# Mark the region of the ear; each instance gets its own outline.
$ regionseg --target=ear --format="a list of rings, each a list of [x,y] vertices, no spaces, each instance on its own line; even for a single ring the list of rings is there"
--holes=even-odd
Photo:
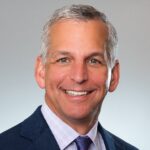
[[[43,64],[41,56],[38,56],[36,60],[35,69],[35,77],[36,81],[38,84],[40,88],[44,89],[45,87],[45,65]]]
[[[112,92],[116,89],[119,82],[120,74],[120,67],[119,62],[117,59],[114,66],[112,69],[112,74],[109,88],[109,92]]]

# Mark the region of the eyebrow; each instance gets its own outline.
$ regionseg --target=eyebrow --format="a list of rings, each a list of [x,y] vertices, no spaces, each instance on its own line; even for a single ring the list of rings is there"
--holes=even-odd
[[[98,52],[93,52],[95,53],[91,53],[88,57],[99,56],[103,58],[104,58],[104,54],[106,53]]]
[[[66,51],[54,51],[56,52],[49,53],[50,57],[52,56],[63,55],[70,55],[70,53]]]

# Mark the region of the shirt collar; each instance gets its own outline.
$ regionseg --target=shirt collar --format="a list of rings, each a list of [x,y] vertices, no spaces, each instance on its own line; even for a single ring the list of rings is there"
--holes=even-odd
[[[93,127],[91,129],[87,134],[87,136],[91,139],[94,144],[95,144],[97,135],[98,135],[98,120],[97,120]]]
[[[79,133],[78,133],[62,120],[50,109],[46,103],[47,102],[44,102],[41,108],[42,113],[46,121],[54,136],[61,150],[63,150],[65,148],[75,140],[79,135]],[[96,143],[95,144],[96,141],[96,137],[98,133],[97,129],[98,123],[98,121],[97,121],[92,128],[87,134],[87,136],[89,136],[95,145]]]

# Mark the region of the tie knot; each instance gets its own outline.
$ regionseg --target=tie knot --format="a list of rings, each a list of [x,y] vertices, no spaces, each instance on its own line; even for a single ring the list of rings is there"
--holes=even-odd
[[[76,146],[77,144],[77,149],[80,150],[88,150],[89,147],[92,142],[90,138],[87,136],[80,136],[75,139]]]

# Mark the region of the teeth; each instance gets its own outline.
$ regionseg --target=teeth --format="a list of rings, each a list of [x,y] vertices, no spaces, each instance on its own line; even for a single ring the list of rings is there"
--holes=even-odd
[[[72,96],[83,96],[87,94],[89,92],[82,91],[84,92],[74,91],[66,91],[66,93]]]

